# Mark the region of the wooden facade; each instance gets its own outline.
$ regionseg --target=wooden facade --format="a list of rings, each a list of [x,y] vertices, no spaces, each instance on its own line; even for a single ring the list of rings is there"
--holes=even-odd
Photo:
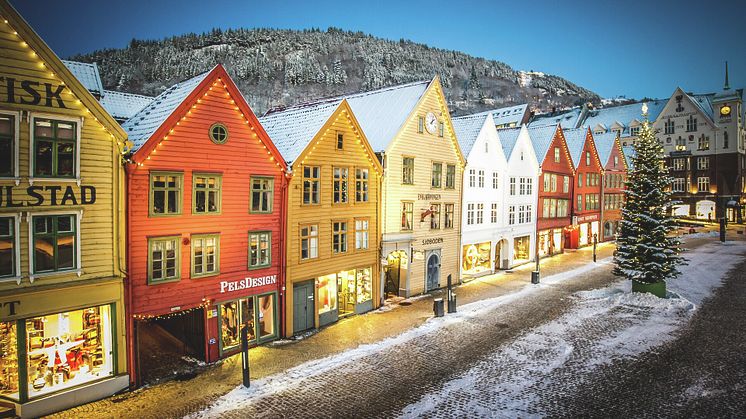
[[[0,150],[0,340],[0,403],[13,403],[19,416],[35,417],[112,394],[128,386],[123,302],[124,226],[121,155],[126,143],[126,134],[38,36],[7,2],[0,1]],[[61,379],[47,379],[58,374]]]
[[[593,244],[594,238],[597,242],[602,240],[600,228],[601,220],[601,197],[603,173],[603,164],[599,157],[590,128],[580,128],[581,134],[584,138],[581,152],[575,155],[575,174],[572,204],[573,225],[569,233],[570,240],[566,247],[575,248]]]
[[[130,338],[133,361],[142,356],[136,343],[139,334],[151,332],[152,323],[183,341],[189,353],[210,361],[238,352],[240,326],[249,325],[250,340],[260,343],[279,336],[284,261],[283,244],[287,179],[284,161],[223,67],[217,66],[198,81],[191,80],[195,85],[151,135],[143,139],[127,166],[128,210],[128,301],[130,309]],[[135,130],[140,117],[159,110],[147,107],[123,126]],[[181,335],[180,322],[194,328],[188,335]],[[157,192],[169,183],[175,194]],[[155,99],[154,105],[174,100],[164,96]],[[177,199],[175,205],[161,203],[165,200]],[[136,369],[140,377],[148,372]]]
[[[604,166],[602,208],[602,224],[601,241],[614,240],[618,231],[620,219],[622,218],[621,209],[624,203],[624,196],[625,184],[627,176],[628,164],[623,152],[620,139],[616,137],[613,146]],[[604,156],[600,156],[603,162]]]

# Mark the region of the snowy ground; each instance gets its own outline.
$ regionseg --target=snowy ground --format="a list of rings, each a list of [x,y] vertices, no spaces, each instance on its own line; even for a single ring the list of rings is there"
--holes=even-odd
[[[577,292],[571,296],[571,309],[557,319],[527,330],[508,342],[490,347],[453,378],[443,383],[426,384],[416,390],[407,387],[409,405],[398,412],[399,416],[543,416],[552,412],[547,395],[560,391],[570,391],[574,383],[582,381],[583,374],[604,366],[614,359],[634,357],[675,337],[677,330],[687,323],[696,307],[718,286],[724,274],[742,259],[746,246],[742,243],[711,243],[686,253],[689,265],[682,268],[683,277],[668,286],[673,298],[662,300],[649,296],[628,293],[629,284],[622,281],[601,289]],[[449,349],[467,356],[469,339],[475,339],[474,345],[483,345],[474,335],[495,327],[496,317],[512,308],[511,302],[528,301],[550,292],[555,285],[602,268],[609,269],[610,258],[574,270],[544,278],[540,286],[529,285],[514,293],[461,306],[457,314],[428,320],[421,326],[389,339],[295,367],[283,373],[254,381],[250,389],[237,388],[194,417],[240,416],[286,412],[301,414],[303,409],[321,416],[324,412],[308,404],[348,401],[348,409],[358,403],[373,410],[382,406],[367,406],[368,400],[392,390],[384,388],[404,379],[387,374],[408,374],[407,363],[416,364],[412,371],[422,371],[423,358],[433,357],[439,363],[450,358]],[[353,395],[356,386],[369,390],[369,394]],[[433,383],[432,379],[423,376],[422,383]],[[287,401],[291,406],[279,406],[280,401]]]

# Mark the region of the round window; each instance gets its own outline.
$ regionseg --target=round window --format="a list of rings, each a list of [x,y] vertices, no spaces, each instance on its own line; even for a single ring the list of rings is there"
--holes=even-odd
[[[228,139],[228,131],[226,126],[221,123],[215,123],[210,127],[209,132],[210,138],[214,143],[219,144],[224,144]]]

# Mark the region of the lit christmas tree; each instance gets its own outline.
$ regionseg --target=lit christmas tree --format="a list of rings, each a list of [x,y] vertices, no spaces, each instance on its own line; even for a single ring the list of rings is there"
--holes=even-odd
[[[648,292],[660,297],[666,297],[666,280],[673,279],[680,275],[678,267],[686,262],[680,256],[680,240],[671,234],[676,228],[674,219],[670,216],[671,194],[669,187],[672,180],[663,162],[664,149],[656,138],[647,117],[647,105],[643,104],[642,110],[644,121],[634,145],[635,154],[632,158],[632,167],[626,182],[625,199],[620,230],[617,242],[617,251],[614,258],[615,265],[614,274],[633,280],[632,291],[637,292]]]

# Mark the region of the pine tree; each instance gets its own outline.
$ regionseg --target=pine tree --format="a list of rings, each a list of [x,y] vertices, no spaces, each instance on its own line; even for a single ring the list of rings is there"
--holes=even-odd
[[[669,234],[676,228],[674,220],[670,215],[671,199],[670,185],[672,180],[663,162],[663,147],[657,139],[647,117],[647,107],[643,104],[643,114],[644,120],[634,147],[635,154],[632,158],[632,168],[625,183],[625,205],[622,211],[622,218],[615,257],[614,274],[633,280],[633,292],[638,284],[665,284],[666,280],[675,278],[681,274],[677,267],[685,262],[680,256],[679,239]],[[665,288],[661,286],[664,295],[655,294],[661,296],[665,296]]]

